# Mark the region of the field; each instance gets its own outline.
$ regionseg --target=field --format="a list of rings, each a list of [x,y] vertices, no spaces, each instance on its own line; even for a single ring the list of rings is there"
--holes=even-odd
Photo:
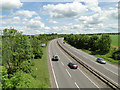
[[[114,46],[118,47],[118,40],[120,39],[118,39],[120,36],[116,35],[111,35],[110,34],[112,41],[111,45]]]

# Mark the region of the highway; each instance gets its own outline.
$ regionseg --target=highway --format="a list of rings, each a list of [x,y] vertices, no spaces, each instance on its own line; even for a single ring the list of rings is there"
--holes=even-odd
[[[97,62],[96,61],[96,57],[93,56],[86,53],[71,46],[67,44],[68,43],[63,44],[63,38],[58,40],[61,45],[67,50],[72,53],[75,57],[79,57],[78,58],[89,66],[93,68],[93,69],[97,71],[109,80],[116,84],[117,85],[119,85],[118,80],[120,80],[120,79],[117,78],[119,78],[118,75],[118,67],[117,66],[113,66],[113,65],[108,63],[106,64],[101,64]]]
[[[82,66],[78,64],[79,68],[74,70],[75,69],[70,69],[67,65],[70,61],[78,63],[69,56],[61,49],[57,43],[57,40],[59,40],[62,44],[62,39],[56,39],[55,39],[51,41],[48,46],[48,59],[49,57],[48,61],[50,72],[51,81],[52,85],[52,88],[110,88],[107,85],[93,75],[83,67]],[[58,61],[53,61],[51,60],[54,54],[55,55],[57,54],[60,58],[60,60]]]

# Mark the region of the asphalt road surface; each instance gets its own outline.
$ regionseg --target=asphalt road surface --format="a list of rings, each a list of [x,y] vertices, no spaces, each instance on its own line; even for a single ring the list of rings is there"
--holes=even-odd
[[[77,69],[71,69],[68,67],[68,63],[72,61],[73,62],[74,62],[78,63],[70,57],[58,46],[57,41],[58,39],[54,39],[56,40],[52,40],[49,44],[48,49],[49,61],[51,68],[52,75],[49,76],[54,77],[50,80],[52,80],[52,88],[109,88],[109,87],[97,78],[84,68],[82,66],[78,64],[79,68]],[[54,55],[58,55],[60,59],[59,61],[52,61],[53,54]],[[59,39],[60,43],[61,41],[61,45],[63,41],[61,40],[63,39]],[[83,57],[82,59],[84,60]]]
[[[120,80],[120,79],[117,78],[119,78],[118,75],[118,66],[114,66],[114,65],[108,63],[106,64],[101,64],[97,62],[96,61],[96,57],[93,56],[86,53],[71,46],[67,44],[68,43],[63,44],[63,38],[62,38],[58,40],[61,45],[67,50],[73,54],[73,55],[77,57],[82,61],[91,67],[95,70],[99,72],[109,80],[116,84],[116,85],[120,85],[118,84],[118,80]]]

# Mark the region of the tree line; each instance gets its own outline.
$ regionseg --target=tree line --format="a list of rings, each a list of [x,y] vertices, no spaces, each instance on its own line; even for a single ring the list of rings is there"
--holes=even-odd
[[[2,70],[1,74],[2,72],[2,88],[25,88],[29,87],[31,81],[29,81],[33,78],[34,81],[35,75],[32,73],[35,73],[31,70],[31,66],[35,65],[31,62],[35,59],[39,59],[42,58],[43,54],[42,47],[41,48],[41,43],[45,42],[46,43],[50,40],[51,40],[57,37],[54,35],[23,35],[22,32],[18,32],[18,31],[12,28],[8,29],[7,28],[3,30],[2,39]]]
[[[93,54],[97,54],[104,55],[108,53],[109,53],[109,52],[111,49],[111,41],[112,41],[110,36],[108,35],[110,34],[103,34],[99,37],[98,35],[86,35],[88,34],[84,35],[78,35],[68,34],[70,35],[65,35],[64,40],[66,41],[73,46],[80,49],[84,49],[89,50],[93,52]],[[118,48],[118,50],[113,52],[112,54],[112,58],[115,59],[120,60],[120,51]]]

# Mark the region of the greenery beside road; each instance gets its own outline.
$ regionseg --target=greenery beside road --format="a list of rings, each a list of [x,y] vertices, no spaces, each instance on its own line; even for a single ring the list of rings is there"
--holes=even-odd
[[[110,46],[112,46],[111,43],[114,44],[115,42],[111,41],[115,39],[111,39],[111,36],[108,34],[96,35],[77,35],[69,34],[71,35],[66,35],[64,38],[65,41],[71,45],[88,53],[92,55],[96,55],[94,56],[103,58],[107,61],[114,63],[119,63],[120,61],[120,49],[114,48]],[[116,36],[114,37],[113,35],[112,37],[117,38],[116,37]]]
[[[46,52],[46,48],[41,46],[42,43],[45,43],[47,47],[47,42],[59,36],[55,34],[51,34],[47,35],[46,34],[40,35],[23,35],[22,32],[18,32],[17,30],[11,28],[9,29],[5,29],[3,30],[2,43],[2,80],[2,88],[6,89],[11,88],[13,89],[18,88],[46,88],[50,87],[49,76],[48,69]],[[38,68],[37,69],[37,70],[34,69]]]
[[[49,74],[47,60],[47,49],[45,46],[43,49],[42,47],[43,55],[41,59],[35,59],[33,60],[34,66],[31,67],[34,73],[33,76],[37,78],[34,78],[38,81],[36,82],[32,82],[31,84],[33,89],[34,88],[49,88],[50,86]]]

